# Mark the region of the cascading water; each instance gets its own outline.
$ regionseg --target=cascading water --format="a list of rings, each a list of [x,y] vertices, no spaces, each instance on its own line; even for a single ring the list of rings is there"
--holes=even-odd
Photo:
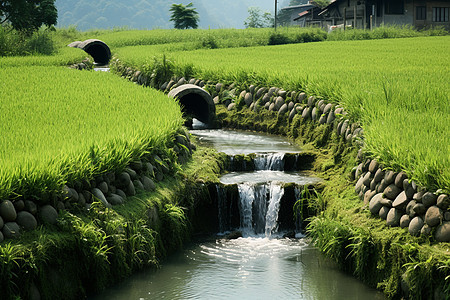
[[[241,221],[240,228],[245,235],[263,234],[267,237],[271,237],[272,233],[276,232],[278,227],[277,224],[278,214],[280,207],[280,200],[284,194],[284,189],[281,182],[273,182],[266,184],[259,184],[243,183],[238,185],[240,208],[240,213]]]
[[[272,182],[270,188],[270,200],[269,205],[267,210],[265,226],[265,233],[266,237],[271,237],[272,233],[276,232],[278,228],[277,223],[278,219],[278,215],[280,207],[280,201],[284,193],[284,189],[281,184],[276,182]]]
[[[258,154],[255,158],[254,162],[255,166],[255,170],[262,170],[283,171],[284,169],[284,161],[283,159],[285,154],[283,153],[267,153],[265,154]]]

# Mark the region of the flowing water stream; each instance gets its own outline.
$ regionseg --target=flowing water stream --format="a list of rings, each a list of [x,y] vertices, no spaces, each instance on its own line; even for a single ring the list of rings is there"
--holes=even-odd
[[[354,278],[339,271],[334,263],[325,258],[304,239],[297,227],[297,238],[283,238],[283,233],[278,230],[283,221],[279,219],[283,210],[292,212],[292,203],[298,195],[303,186],[316,183],[321,180],[305,172],[284,172],[284,156],[288,153],[301,153],[300,149],[282,137],[237,131],[219,130],[193,130],[192,134],[196,135],[200,143],[217,149],[229,155],[231,160],[233,155],[256,153],[252,166],[253,171],[234,171],[223,176],[217,188],[219,231],[217,236],[191,244],[183,251],[174,255],[164,262],[160,269],[143,272],[135,275],[123,283],[110,289],[94,299],[288,299],[384,299],[383,294],[364,285]],[[237,185],[237,200],[233,201],[227,197],[227,186]],[[239,238],[229,239],[227,235],[231,230],[239,230]],[[295,191],[289,196],[285,184],[295,185]],[[239,216],[233,216],[233,205],[238,212]],[[233,218],[238,220],[239,225],[233,225]]]

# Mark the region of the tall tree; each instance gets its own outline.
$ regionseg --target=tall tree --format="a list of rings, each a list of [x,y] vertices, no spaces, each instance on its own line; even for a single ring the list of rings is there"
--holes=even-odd
[[[272,27],[274,26],[274,22],[272,14],[268,12],[262,12],[261,8],[255,7],[249,7],[248,10],[249,15],[245,21],[244,22],[244,26],[247,28],[257,28]]]
[[[0,0],[0,24],[10,24],[14,29],[22,31],[34,31],[38,29],[43,25],[51,26],[56,24],[57,20],[57,10],[54,4],[55,0]]]
[[[199,18],[198,13],[191,2],[189,4],[185,6],[182,4],[172,4],[170,9],[171,15],[170,21],[174,21],[174,27],[177,29],[186,29],[191,28],[195,29],[198,28],[198,24]]]

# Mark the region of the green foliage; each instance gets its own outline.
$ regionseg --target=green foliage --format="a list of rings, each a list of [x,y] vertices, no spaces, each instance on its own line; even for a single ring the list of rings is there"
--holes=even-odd
[[[6,24],[10,24],[14,29],[28,33],[38,30],[42,25],[51,26],[56,24],[57,20],[57,10],[54,4],[55,0],[16,0],[12,1],[2,1],[0,4],[0,25]]]
[[[171,15],[170,21],[174,22],[174,28],[179,29],[186,29],[190,28],[194,29],[198,28],[198,19],[199,21],[198,13],[194,7],[192,2],[186,5],[180,4],[172,4],[170,9]]]
[[[372,30],[357,29],[337,30],[332,32],[328,34],[327,40],[331,41],[348,40],[362,40],[375,39],[398,38],[416,37],[425,36],[442,36],[450,34],[442,27],[430,28],[425,30],[419,31],[415,30],[413,26],[407,25],[400,26],[394,25],[389,26],[383,26],[377,27]]]
[[[24,34],[24,33],[5,26],[0,26],[0,56],[12,56],[40,54],[45,55],[52,55],[56,50],[54,41],[53,41],[51,33],[47,30],[42,29],[35,32],[30,35]]]
[[[161,222],[161,226],[160,237],[162,239],[164,250],[168,249],[175,250],[179,249],[183,246],[183,241],[187,239],[189,233],[187,219],[184,212],[182,208],[173,204],[169,203],[164,205],[164,207],[160,209],[159,214]]]
[[[273,21],[274,23],[271,13],[267,12],[262,12],[260,8],[256,7],[250,7],[249,6],[248,11],[249,16],[247,18],[244,22],[244,26],[247,28],[259,28],[272,27],[274,26]]]

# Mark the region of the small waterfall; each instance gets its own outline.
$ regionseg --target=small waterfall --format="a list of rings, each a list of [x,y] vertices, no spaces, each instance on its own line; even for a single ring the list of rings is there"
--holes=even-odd
[[[270,200],[266,216],[265,229],[265,236],[269,237],[275,232],[277,231],[278,227],[277,223],[278,219],[278,214],[280,207],[280,200],[284,194],[284,188],[278,183],[272,182],[270,186]]]
[[[245,183],[243,184],[239,184],[238,187],[240,202],[241,227],[245,231],[250,231],[253,227],[253,203],[255,199],[254,186]]]
[[[264,154],[260,154],[255,158],[254,162],[255,166],[255,170],[264,170],[283,171],[284,169],[284,153],[268,153]]]
[[[269,184],[261,184],[257,185],[253,184],[245,183],[238,185],[240,204],[241,229],[244,233],[249,235],[266,233],[264,234],[269,238],[278,228],[277,224],[280,205],[280,200],[284,194],[284,189],[281,183],[273,182]]]

